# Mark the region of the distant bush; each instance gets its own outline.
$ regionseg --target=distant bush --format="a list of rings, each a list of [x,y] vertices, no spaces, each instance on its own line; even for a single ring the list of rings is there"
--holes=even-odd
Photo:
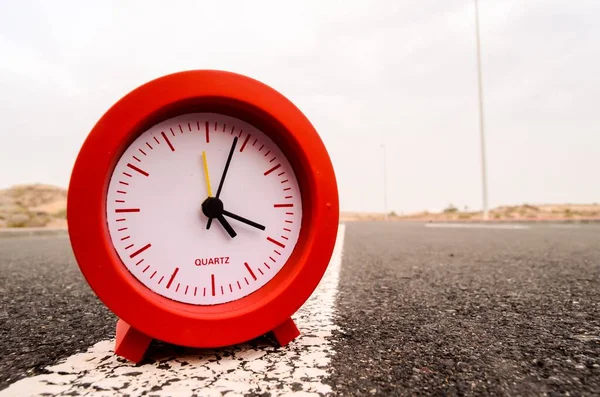
[[[450,205],[442,211],[445,213],[456,213],[458,210],[458,208],[451,204]]]
[[[58,211],[53,214],[52,213],[53,217],[60,219],[66,219],[66,208],[65,208]]]

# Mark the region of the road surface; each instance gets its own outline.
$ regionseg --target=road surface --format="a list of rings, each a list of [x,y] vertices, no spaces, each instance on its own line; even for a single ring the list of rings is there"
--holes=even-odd
[[[111,355],[115,317],[99,302],[80,275],[66,236],[35,236],[0,238],[0,383],[0,396],[47,395],[252,395],[278,395],[294,393],[301,395],[562,395],[600,395],[600,227],[596,225],[533,225],[522,228],[447,227],[418,223],[348,223],[341,229],[332,264],[318,290],[296,317],[304,335],[285,349],[275,348],[268,336],[239,346],[213,351],[196,351],[155,342],[147,360],[136,367]]]

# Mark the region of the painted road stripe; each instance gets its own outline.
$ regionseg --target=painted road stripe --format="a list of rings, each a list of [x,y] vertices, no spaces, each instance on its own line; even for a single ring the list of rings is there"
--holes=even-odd
[[[466,228],[489,229],[530,229],[530,225],[505,224],[480,224],[472,223],[474,224],[466,223],[426,223],[425,226],[435,228]]]
[[[341,224],[336,244],[329,267],[316,290],[305,304],[293,317],[303,334],[284,348],[278,348],[270,341],[265,338],[228,348],[212,350],[186,349],[161,345],[154,346],[150,357],[151,363],[136,365],[119,358],[113,354],[114,339],[99,342],[83,353],[73,355],[45,369],[49,373],[19,380],[0,392],[0,396],[65,395],[108,396],[118,395],[187,396],[191,395],[214,396],[241,396],[248,393],[278,395],[322,395],[331,392],[331,387],[322,382],[329,375],[330,359],[334,353],[330,341],[333,331],[339,328],[334,323],[333,316],[337,291],[345,227]]]

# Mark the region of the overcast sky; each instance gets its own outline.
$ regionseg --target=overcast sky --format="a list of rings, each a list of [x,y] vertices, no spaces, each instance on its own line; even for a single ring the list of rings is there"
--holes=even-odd
[[[400,212],[443,209],[449,203],[481,209],[481,179],[478,120],[474,5],[472,0],[308,1],[23,1],[0,1],[0,189],[16,184],[41,182],[67,187],[71,169],[80,146],[97,119],[126,92],[151,79],[180,70],[208,68],[230,70],[261,80],[290,98],[315,125],[330,153],[337,174],[342,210],[383,211],[382,143],[387,145],[388,208]],[[490,206],[526,203],[600,202],[600,74],[600,1],[480,0],[480,17]]]

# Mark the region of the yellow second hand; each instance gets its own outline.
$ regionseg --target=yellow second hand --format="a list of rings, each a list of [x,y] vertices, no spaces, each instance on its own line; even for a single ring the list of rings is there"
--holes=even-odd
[[[207,161],[205,152],[203,150],[202,155],[202,157],[204,170],[205,178],[207,186],[208,194],[209,197],[212,197],[212,193],[209,175]]]

